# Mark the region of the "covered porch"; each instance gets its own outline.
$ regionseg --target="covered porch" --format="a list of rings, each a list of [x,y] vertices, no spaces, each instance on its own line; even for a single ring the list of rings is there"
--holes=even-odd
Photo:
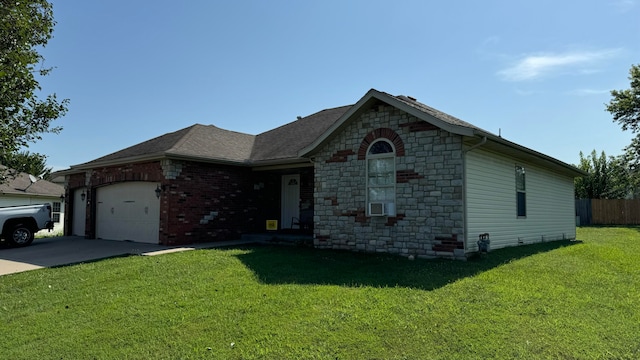
[[[250,234],[259,234],[261,238],[268,238],[276,236],[285,239],[299,238],[303,235],[311,239],[313,235],[314,195],[314,176],[313,165],[304,167],[254,170],[253,175],[253,201],[255,209],[254,225]]]

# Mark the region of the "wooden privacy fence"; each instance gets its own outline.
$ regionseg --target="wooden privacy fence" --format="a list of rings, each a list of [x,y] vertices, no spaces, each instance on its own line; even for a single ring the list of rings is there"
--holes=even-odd
[[[627,200],[625,199],[576,199],[576,217],[578,217],[577,224],[582,225],[640,225],[640,199]]]

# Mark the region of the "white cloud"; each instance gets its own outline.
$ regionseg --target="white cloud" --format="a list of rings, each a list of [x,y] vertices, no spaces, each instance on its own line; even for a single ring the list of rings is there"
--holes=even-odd
[[[621,50],[617,49],[606,49],[598,51],[581,51],[569,52],[558,54],[552,54],[532,55],[524,57],[511,66],[498,72],[498,73],[505,81],[520,81],[533,80],[553,74],[566,69],[579,72],[584,71],[595,71],[592,66],[601,60],[615,56]]]
[[[613,2],[613,4],[618,11],[623,12],[627,12],[631,10],[635,7],[636,0],[618,0]]]

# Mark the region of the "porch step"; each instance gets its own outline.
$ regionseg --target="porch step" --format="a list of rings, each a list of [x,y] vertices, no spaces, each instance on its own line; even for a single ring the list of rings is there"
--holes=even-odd
[[[260,242],[270,244],[292,245],[301,246],[313,246],[313,235],[305,234],[293,234],[271,233],[253,233],[251,234],[242,234],[241,239],[242,241]]]

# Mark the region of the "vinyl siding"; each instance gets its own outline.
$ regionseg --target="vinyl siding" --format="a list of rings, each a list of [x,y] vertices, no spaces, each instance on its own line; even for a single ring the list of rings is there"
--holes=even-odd
[[[59,197],[41,197],[19,196],[12,196],[8,194],[3,194],[5,195],[0,196],[0,207],[18,206],[25,205],[32,205],[43,204],[47,203],[52,204],[55,202],[60,202],[60,221],[55,223],[52,231],[46,230],[42,230],[38,233],[44,235],[54,233],[59,233],[63,231],[65,205]]]
[[[530,243],[575,238],[575,216],[573,178],[557,174],[546,169],[500,155],[477,149],[465,154],[465,208],[467,229],[466,234],[466,252],[477,251],[478,234],[490,233],[491,249]],[[526,217],[517,218],[516,200],[515,165],[523,166],[525,170],[526,198]]]

